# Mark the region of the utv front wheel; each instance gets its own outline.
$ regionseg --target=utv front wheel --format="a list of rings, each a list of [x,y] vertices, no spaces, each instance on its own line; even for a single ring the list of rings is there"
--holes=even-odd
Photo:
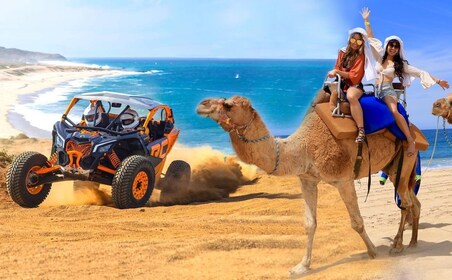
[[[113,179],[112,186],[112,199],[115,207],[122,209],[143,207],[149,199],[152,193],[154,187],[155,179],[154,169],[151,162],[146,157],[135,155],[126,158],[119,166]]]
[[[39,178],[35,172],[43,167],[47,167],[47,158],[42,154],[35,152],[24,152],[16,157],[11,164],[7,173],[6,182],[7,190],[13,201],[23,207],[32,208],[39,206],[45,199],[49,193],[51,188],[51,183],[36,185],[35,183]]]

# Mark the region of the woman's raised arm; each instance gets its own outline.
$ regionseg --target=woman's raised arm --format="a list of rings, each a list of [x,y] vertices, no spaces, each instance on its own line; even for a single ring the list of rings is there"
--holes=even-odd
[[[361,11],[362,18],[364,19],[365,28],[368,36],[370,38],[374,38],[374,36],[370,23],[369,19],[370,15],[370,10],[366,7],[364,7]]]

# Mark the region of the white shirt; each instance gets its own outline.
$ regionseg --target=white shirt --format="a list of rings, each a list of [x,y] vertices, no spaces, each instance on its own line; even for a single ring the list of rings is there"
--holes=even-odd
[[[382,46],[382,42],[375,38],[369,38],[368,41],[371,47],[371,51],[373,56],[376,61],[376,71],[379,76],[380,84],[383,80],[383,75],[391,79],[395,79],[395,69],[393,65],[389,65],[384,68],[381,64],[382,58],[385,52]],[[409,87],[409,81],[407,85],[405,82],[406,78],[410,80],[416,77],[420,78],[421,84],[425,90],[426,89],[436,84],[436,83],[433,79],[428,72],[424,71],[412,66],[405,62],[404,63],[404,73],[407,75],[404,75],[404,85]]]

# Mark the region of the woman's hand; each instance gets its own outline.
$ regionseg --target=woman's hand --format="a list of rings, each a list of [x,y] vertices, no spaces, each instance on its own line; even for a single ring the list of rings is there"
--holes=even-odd
[[[370,10],[366,7],[364,7],[361,11],[362,18],[363,18],[365,22],[369,22],[370,12]]]
[[[439,80],[438,84],[444,89],[442,90],[448,89],[449,87],[448,81],[444,80]]]
[[[336,69],[334,69],[328,72],[328,76],[329,78],[333,78],[336,77],[337,74]]]

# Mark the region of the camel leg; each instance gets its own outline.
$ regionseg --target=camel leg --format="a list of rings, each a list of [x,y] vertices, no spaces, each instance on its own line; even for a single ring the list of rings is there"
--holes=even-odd
[[[419,223],[420,214],[421,204],[414,193],[411,193],[412,201],[413,201],[412,214],[413,223],[412,224],[412,235],[409,247],[416,247],[417,245],[417,239],[418,235]]]
[[[403,241],[403,233],[405,225],[408,212],[412,210],[408,208],[404,209],[406,210],[401,210],[401,218],[398,231],[395,237],[392,245],[390,250],[390,254],[395,254],[400,253],[404,250]]]
[[[313,241],[316,229],[317,223],[317,205],[318,189],[317,187],[318,181],[309,181],[304,179],[300,179],[302,192],[305,204],[305,229],[307,234],[307,238],[306,253],[301,262],[294,267],[289,271],[289,276],[292,277],[301,275],[305,273],[309,270],[311,262],[311,257],[313,245]]]
[[[401,252],[404,250],[403,241],[403,233],[408,213],[411,213],[413,216],[413,228],[418,228],[418,225],[414,225],[414,219],[416,219],[416,214],[419,220],[419,209],[414,211],[412,201],[410,196],[410,191],[406,189],[401,192],[399,188],[399,196],[401,200],[401,207],[406,209],[401,210],[401,218],[398,231],[395,237],[392,245],[390,250],[390,254],[396,254]],[[415,238],[417,241],[417,232]],[[403,185],[399,186],[402,187]]]
[[[351,225],[354,230],[360,235],[364,242],[367,248],[367,252],[370,258],[375,258],[376,254],[376,249],[374,245],[368,236],[365,230],[362,216],[361,216],[357,200],[357,197],[353,181],[339,184],[335,185],[338,189],[342,199],[344,202],[348,211],[351,221]]]

